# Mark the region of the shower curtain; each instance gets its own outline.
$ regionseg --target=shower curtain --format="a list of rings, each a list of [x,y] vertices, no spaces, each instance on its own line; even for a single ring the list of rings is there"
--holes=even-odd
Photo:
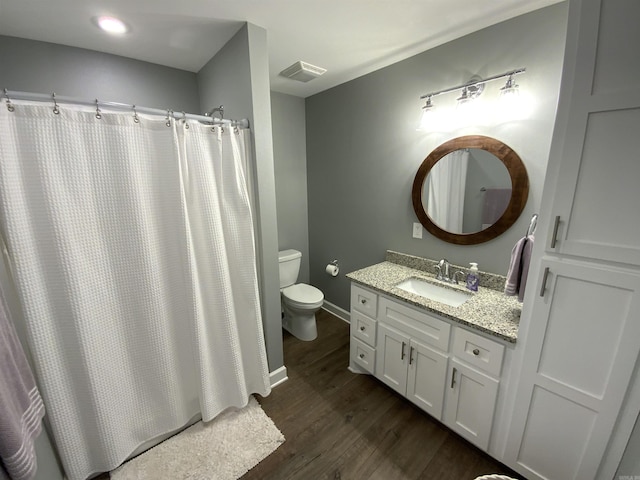
[[[457,150],[450,153],[438,161],[429,172],[427,212],[428,216],[442,229],[454,233],[463,233],[464,202],[469,153],[467,150]]]
[[[245,406],[251,393],[269,394],[270,388],[258,295],[253,227],[244,169],[248,131],[202,125],[197,122],[171,121],[158,117],[119,112],[103,112],[98,119],[94,108],[62,107],[57,115],[48,105],[14,102],[15,111],[0,107],[0,227],[22,309],[38,382],[46,405],[51,427],[68,479],[79,480],[116,467],[141,445],[185,425],[200,412],[206,422],[229,406]]]

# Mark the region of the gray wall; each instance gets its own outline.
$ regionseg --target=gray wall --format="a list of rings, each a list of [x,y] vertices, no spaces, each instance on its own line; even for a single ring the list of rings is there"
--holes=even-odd
[[[197,74],[197,78],[200,108],[200,113],[204,113],[220,105],[225,105],[224,118],[252,118],[251,84],[249,58],[249,46],[247,26],[245,24],[236,34]]]
[[[342,274],[382,261],[387,249],[438,259],[444,257],[457,264],[479,263],[482,270],[506,274],[512,247],[525,233],[531,216],[539,207],[555,115],[563,57],[567,18],[567,4],[561,3],[502,23],[474,33],[306,99],[310,264],[310,281],[323,291],[327,300],[346,310],[349,306],[349,281]],[[476,246],[457,246],[443,242],[425,232],[422,240],[412,238],[412,224],[417,220],[411,204],[411,187],[417,169],[427,155],[438,145],[454,137],[468,134],[488,135],[503,141],[519,154],[526,166],[531,184],[529,199],[523,214],[513,227],[495,240]],[[447,133],[427,133],[415,131],[420,115],[420,95],[466,82],[475,74],[485,77],[525,66],[528,71],[517,78],[523,90],[535,100],[535,107],[526,119],[499,124],[492,122],[485,126],[459,127]],[[481,98],[490,114],[502,81],[489,84]],[[341,274],[336,280],[324,274],[324,265],[334,257],[341,262]],[[457,96],[456,92],[434,98],[434,105],[453,105]]]
[[[628,476],[630,479],[640,475],[640,416],[636,421],[634,428],[618,468],[615,479],[624,476]]]
[[[45,93],[55,92],[60,95],[79,97],[83,99],[99,98],[104,101],[113,101],[157,108],[170,108],[192,112],[198,109],[197,76],[193,73],[120,57],[77,48],[5,36],[0,36],[0,87],[12,90]],[[49,436],[44,433],[36,443],[38,463],[37,480],[62,480],[62,472],[58,464]],[[24,340],[18,302],[8,282],[4,265],[0,265],[0,279],[19,332]]]
[[[278,217],[278,234],[279,250],[294,249],[301,251],[302,259],[298,282],[309,283],[309,256],[307,182],[306,148],[305,129],[305,101],[301,98],[271,91],[276,192],[276,197]]]
[[[198,81],[201,103],[200,108],[203,113],[220,104],[225,105],[225,118],[248,118],[251,126],[254,167],[252,178],[256,211],[255,220],[258,240],[257,244],[258,268],[265,339],[270,371],[274,371],[283,366],[282,333],[280,306],[278,259],[278,239],[276,209],[275,184],[268,65],[267,37],[265,29],[247,23],[198,73]]]
[[[196,77],[194,73],[108,54],[83,49],[7,36],[0,36],[0,87],[11,90],[41,93],[54,93],[64,96],[72,96],[90,100],[97,98],[102,101],[110,101],[178,111],[197,112],[199,104]]]

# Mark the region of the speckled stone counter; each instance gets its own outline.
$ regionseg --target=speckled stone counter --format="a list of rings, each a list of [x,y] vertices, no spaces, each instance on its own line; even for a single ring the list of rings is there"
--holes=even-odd
[[[506,297],[502,290],[487,287],[487,281],[490,285],[503,286],[505,277],[481,271],[481,285],[478,292],[469,292],[462,283],[458,285],[445,283],[435,280],[435,274],[428,271],[438,262],[387,251],[387,261],[349,273],[345,276],[354,282],[428,311],[496,337],[511,343],[516,343],[521,310],[521,306],[516,297]],[[422,278],[445,287],[471,293],[472,297],[459,307],[452,307],[397,288],[395,286],[409,278]],[[417,262],[424,260],[423,268],[417,263],[418,269],[406,266],[407,262]],[[483,283],[482,277],[486,277]]]

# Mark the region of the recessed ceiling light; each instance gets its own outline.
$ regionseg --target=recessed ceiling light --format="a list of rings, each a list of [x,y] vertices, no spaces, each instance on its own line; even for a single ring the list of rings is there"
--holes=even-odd
[[[109,16],[101,16],[99,17],[94,17],[93,20],[96,25],[104,31],[108,33],[115,34],[123,34],[128,32],[129,28],[124,22],[117,18]]]

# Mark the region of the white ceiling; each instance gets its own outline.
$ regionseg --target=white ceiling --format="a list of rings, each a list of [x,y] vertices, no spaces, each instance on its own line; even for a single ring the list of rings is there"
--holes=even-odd
[[[490,25],[558,2],[563,0],[0,0],[0,34],[62,44],[110,53],[196,72],[232,37],[246,21],[267,29],[269,51],[269,64],[272,90],[302,97],[309,96]],[[327,69],[327,74],[308,83],[302,83],[279,76],[279,72],[299,59]],[[120,37],[109,36],[97,29],[90,19],[99,15],[116,15],[132,27],[132,32]]]

